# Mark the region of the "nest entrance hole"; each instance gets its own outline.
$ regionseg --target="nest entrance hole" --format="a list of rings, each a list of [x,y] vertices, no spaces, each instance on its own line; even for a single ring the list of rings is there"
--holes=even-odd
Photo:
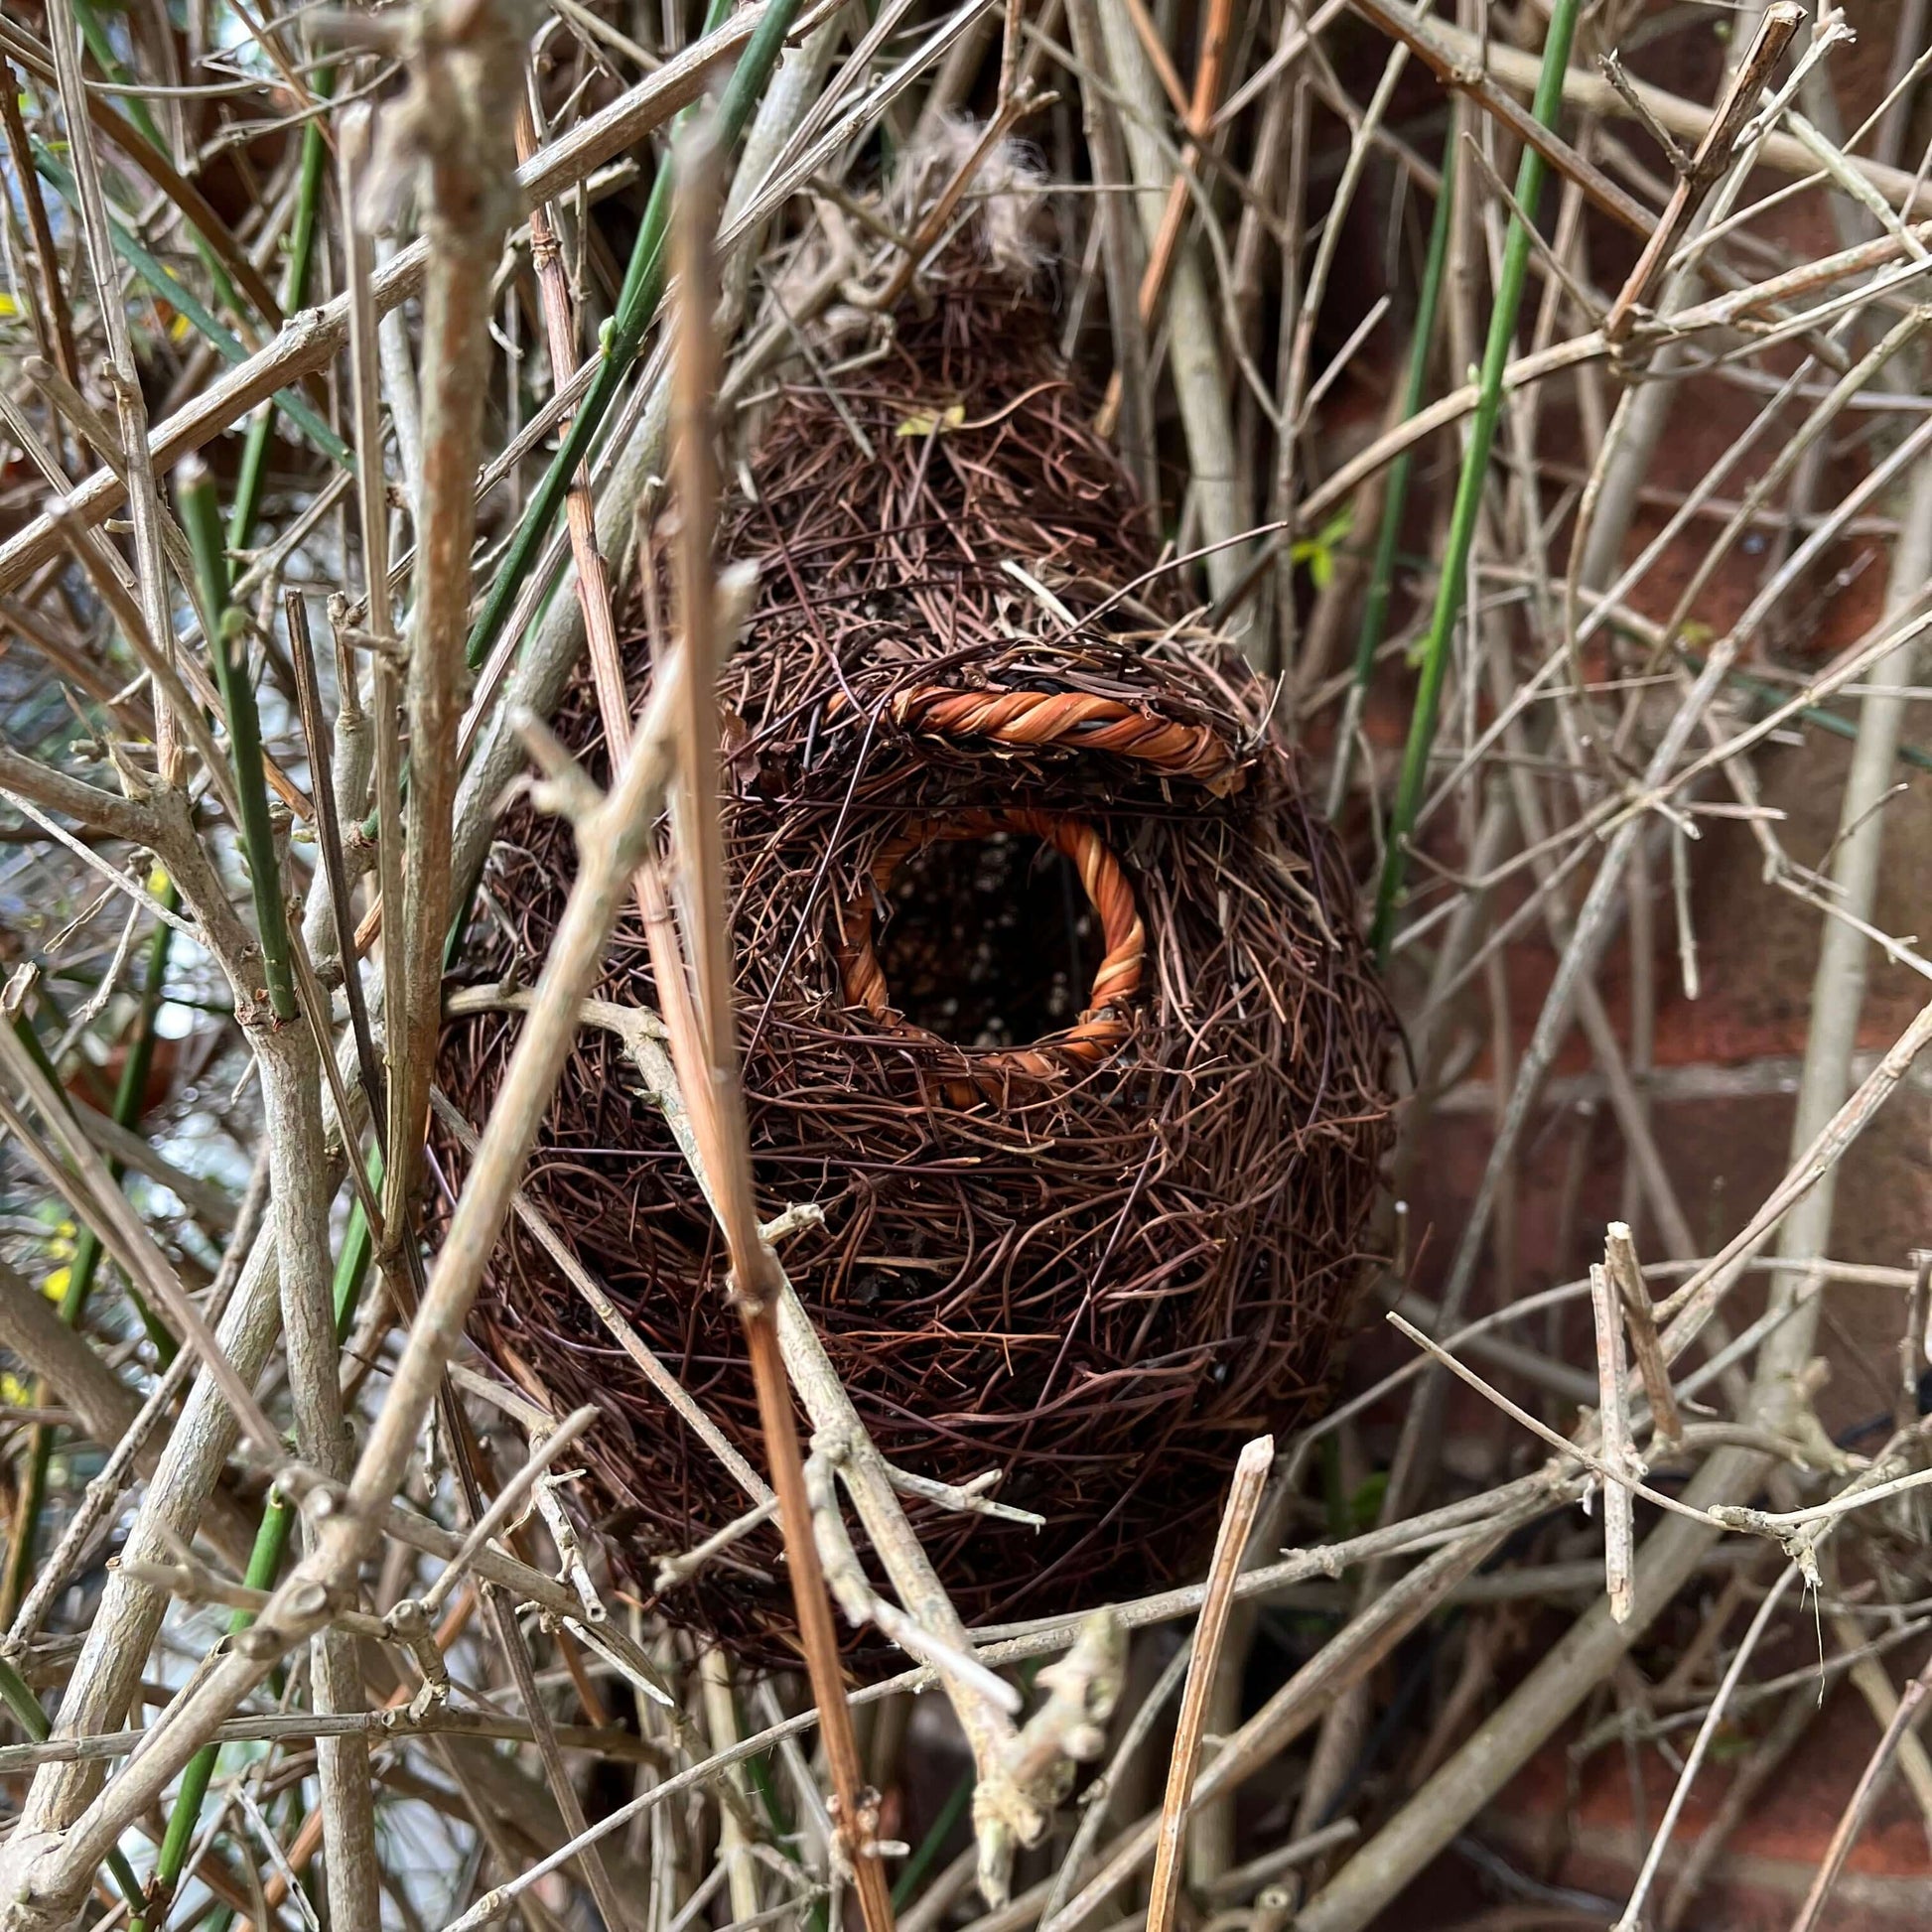
[[[982,839],[935,840],[903,860],[892,881],[876,949],[892,1005],[912,1024],[950,1043],[968,1049],[1010,1049],[1072,1027],[1080,1015],[1104,947],[1095,911],[1072,862],[1053,845],[1028,834],[1001,832]]]

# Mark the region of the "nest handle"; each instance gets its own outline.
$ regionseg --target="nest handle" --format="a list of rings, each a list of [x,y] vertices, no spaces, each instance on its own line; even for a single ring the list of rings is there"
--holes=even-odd
[[[1114,698],[1083,692],[1048,692],[995,688],[964,690],[938,686],[916,686],[899,694],[892,706],[895,720],[909,731],[949,738],[982,738],[1022,751],[1051,746],[1077,752],[1113,754],[1148,765],[1168,776],[1192,780],[1219,797],[1240,789],[1244,778],[1236,752],[1220,734],[1206,725],[1186,725]]]

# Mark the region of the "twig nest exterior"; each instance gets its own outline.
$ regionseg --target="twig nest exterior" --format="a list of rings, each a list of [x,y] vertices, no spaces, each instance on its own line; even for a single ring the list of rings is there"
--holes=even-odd
[[[722,547],[761,567],[749,640],[726,672],[727,823],[745,1086],[762,1213],[813,1202],[823,1219],[788,1238],[780,1256],[862,1417],[890,1462],[949,1484],[997,1470],[994,1499],[1043,1516],[1042,1530],[911,1501],[908,1508],[968,1622],[1085,1606],[1173,1581],[1203,1557],[1240,1443],[1312,1414],[1359,1276],[1389,1113],[1380,1078],[1391,1023],[1355,930],[1353,886],[1271,719],[1271,689],[1181,612],[1121,467],[1088,427],[1092,405],[1054,356],[1043,313],[985,279],[954,288],[832,395],[806,377],[775,404]],[[763,1466],[753,1385],[711,1216],[617,1036],[585,1029],[547,1120],[528,1187],[634,1328],[755,1465]],[[605,1533],[642,1594],[660,1559],[696,1546],[748,1508],[743,1490],[667,1407],[523,1227],[511,1222],[478,1311],[476,1336],[505,1372],[560,1413],[590,1401],[605,1414],[586,1444]],[[567,830],[519,806],[494,847],[464,976],[529,975],[548,950],[575,868]],[[792,1655],[779,1541],[767,1523],[653,1604],[766,1659]],[[518,1021],[487,1014],[449,1027],[442,1077],[472,1121],[486,1113]],[[600,999],[656,1008],[645,935],[633,909],[618,925]],[[598,775],[607,763],[588,670],[560,710],[558,730]],[[633,702],[649,681],[644,639],[629,654]]]

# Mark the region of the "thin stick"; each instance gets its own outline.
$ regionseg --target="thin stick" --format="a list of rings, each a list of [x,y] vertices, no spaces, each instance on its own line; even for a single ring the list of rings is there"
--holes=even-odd
[[[20,110],[18,85],[11,65],[0,61],[0,115],[13,172],[26,211],[33,244],[35,274],[41,289],[42,320],[54,339],[49,345],[62,373],[71,385],[79,385],[80,369],[69,307],[61,280],[53,233]]]
[[[1893,1756],[1918,1720],[1920,1709],[1932,1687],[1932,1660],[1913,1677],[1899,1700],[1897,1710],[1870,1756],[1843,1812],[1808,1893],[1792,1923],[1791,1932],[1813,1932],[1832,1890],[1886,1782]]]
[[[1725,1671],[1690,1750],[1625,1906],[1611,1932],[1641,1932],[1644,1903],[1697,1775],[1746,1666],[1786,1590],[1799,1573],[1788,1566],[1767,1591]]]
[[[1728,77],[1712,121],[1678,180],[1670,200],[1603,323],[1605,338],[1614,344],[1626,340],[1639,308],[1652,294],[1706,194],[1728,165],[1738,137],[1758,107],[1758,97],[1806,16],[1794,0],[1774,0],[1759,17],[1751,46]],[[1632,88],[1626,97],[1635,102],[1641,99]]]
[[[403,1005],[386,1011],[389,1114],[382,1208],[392,1241],[403,1237],[428,1115],[428,1090],[441,1024],[442,964],[451,909],[453,816],[459,772],[456,751],[476,521],[475,489],[489,373],[491,278],[514,203],[512,120],[521,83],[522,42],[507,5],[451,6],[437,40],[414,66],[409,131],[424,164],[430,249],[423,309],[422,479],[418,514],[414,624],[404,684],[410,737],[401,927],[387,941],[404,959]]]
[[[1179,1714],[1160,1823],[1147,1913],[1147,1932],[1171,1932],[1179,1887],[1181,1847],[1210,1696],[1233,1602],[1233,1587],[1273,1462],[1274,1438],[1265,1436],[1246,1444],[1237,1461],[1209,1572],[1206,1596],[1197,1627]]]
[[[769,1488],[656,1355],[643,1342],[600,1284],[585,1270],[559,1232],[520,1188],[511,1203],[520,1219],[662,1397],[720,1460],[758,1506],[768,1509],[773,1500]],[[441,1122],[473,1158],[479,1144],[477,1132],[442,1093],[432,1088],[432,1104]],[[452,1012],[465,1011],[460,1001],[452,1005]]]
[[[1189,138],[1184,147],[1150,246],[1137,297],[1137,316],[1144,332],[1157,320],[1180,239],[1188,202],[1187,176],[1200,165],[1220,99],[1233,8],[1230,0],[1210,0],[1191,94],[1183,117]],[[1102,435],[1112,435],[1121,405],[1123,375],[1117,369],[1110,382],[1095,424]],[[1143,34],[1143,46],[1165,86],[1175,86],[1172,67],[1158,59],[1159,37]],[[1137,8],[1134,17],[1137,30],[1143,27],[1145,12]]]
[[[52,0],[48,20],[55,71],[69,122],[69,140],[88,260],[96,283],[98,308],[108,345],[107,369],[115,401],[122,449],[126,457],[141,610],[149,636],[172,660],[174,632],[170,619],[160,511],[153,465],[149,459],[147,415],[110,238],[109,219],[89,116],[89,96],[79,63],[72,10],[69,0]],[[172,708],[164,700],[157,705],[157,753],[163,785],[178,785],[182,775]]]
[[[539,984],[537,1002],[516,1045],[469,1182],[456,1206],[445,1241],[341,1510],[324,1523],[317,1548],[277,1593],[244,1647],[221,1655],[154,1729],[145,1748],[76,1820],[58,1846],[30,1845],[16,1881],[35,1914],[51,1900],[77,1899],[129,1821],[141,1815],[210,1732],[267,1674],[280,1654],[327,1623],[340,1580],[352,1577],[380,1536],[390,1501],[403,1484],[424,1420],[436,1399],[516,1185],[576,1031],[578,1008],[595,975],[624,888],[642,855],[669,769],[668,722],[683,676],[675,659],[668,665],[614,791],[604,798],[534,723],[526,727],[550,773],[549,799],[576,808],[583,862]],[[572,1616],[575,1599],[557,1587]]]
[[[1663,1349],[1650,1297],[1629,1226],[1621,1221],[1610,1223],[1606,1231],[1605,1262],[1628,1332],[1643,1392],[1649,1401],[1658,1446],[1667,1448],[1683,1438],[1683,1421],[1671,1383],[1668,1362]]]
[[[539,153],[517,176],[520,206],[555,195],[630,149],[702,93],[710,71],[744,45],[765,16],[768,0],[753,0],[712,33]],[[248,359],[227,369],[152,432],[146,444],[154,467],[164,470],[214,438],[287,385],[328,366],[347,340],[347,301],[340,296],[324,308],[293,317],[273,342]],[[43,513],[0,547],[0,590],[11,590],[59,551],[59,536],[52,517]],[[429,257],[428,242],[422,239],[397,252],[373,278],[372,293],[376,314],[385,314],[420,294]],[[123,500],[112,471],[101,469],[77,485],[70,498],[73,513],[95,525]]]
[[[717,348],[712,320],[718,297],[715,238],[722,157],[714,131],[699,125],[679,142],[675,163],[680,186],[672,225],[680,292],[676,315],[676,364],[672,403],[680,518],[677,556],[684,666],[679,716],[683,788],[673,826],[680,849],[685,930],[690,949],[698,1038],[674,1035],[673,1047],[714,1180],[714,1200],[729,1252],[732,1292],[744,1323],[798,1618],[833,1782],[838,1833],[852,1868],[868,1932],[889,1932],[894,1915],[869,1812],[862,1805],[863,1773],[840,1668],[836,1631],[812,1528],[803,1463],[772,1313],[775,1261],[759,1228],[738,1070],[718,790],[720,779],[716,678],[716,590],[712,555],[719,488],[713,443]]]
[[[1638,1473],[1628,1436],[1626,1367],[1622,1325],[1615,1291],[1606,1268],[1592,1264],[1590,1278],[1598,1373],[1598,1425],[1602,1458],[1607,1466]],[[1611,1615],[1620,1623],[1628,1620],[1632,1610],[1633,1511],[1630,1492],[1619,1483],[1605,1482],[1601,1491],[1604,1531],[1605,1587]]]
[[[44,1148],[10,1100],[0,1100],[0,1114],[24,1148],[75,1209],[77,1218],[92,1221],[113,1257],[150,1299],[164,1309],[192,1347],[200,1354],[259,1453],[279,1458],[281,1440],[182,1284],[177,1273],[96,1153],[74,1125],[59,1093],[24,1048],[10,1024],[0,1025],[0,1064],[25,1093],[59,1147],[59,1158]]]
[[[1437,25],[1424,26],[1419,18],[1387,0],[1351,0],[1351,4],[1378,28],[1411,50],[1441,82],[1468,95],[1549,167],[1579,186],[1595,206],[1630,230],[1647,238],[1655,225],[1647,210],[1554,131],[1554,114],[1546,114],[1540,105],[1528,114],[1488,78],[1483,65],[1449,55],[1442,46]],[[1538,78],[1539,101],[1545,83]]]

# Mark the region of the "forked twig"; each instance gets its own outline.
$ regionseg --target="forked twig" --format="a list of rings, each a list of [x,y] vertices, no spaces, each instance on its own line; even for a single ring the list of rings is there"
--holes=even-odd
[[[1618,345],[1627,339],[1640,307],[1648,301],[1704,198],[1730,161],[1737,138],[1757,109],[1759,95],[1806,16],[1795,0],[1774,0],[1760,15],[1750,48],[1730,75],[1709,126],[1677,180],[1672,196],[1602,325],[1606,340]],[[1629,99],[1641,99],[1631,90]]]

